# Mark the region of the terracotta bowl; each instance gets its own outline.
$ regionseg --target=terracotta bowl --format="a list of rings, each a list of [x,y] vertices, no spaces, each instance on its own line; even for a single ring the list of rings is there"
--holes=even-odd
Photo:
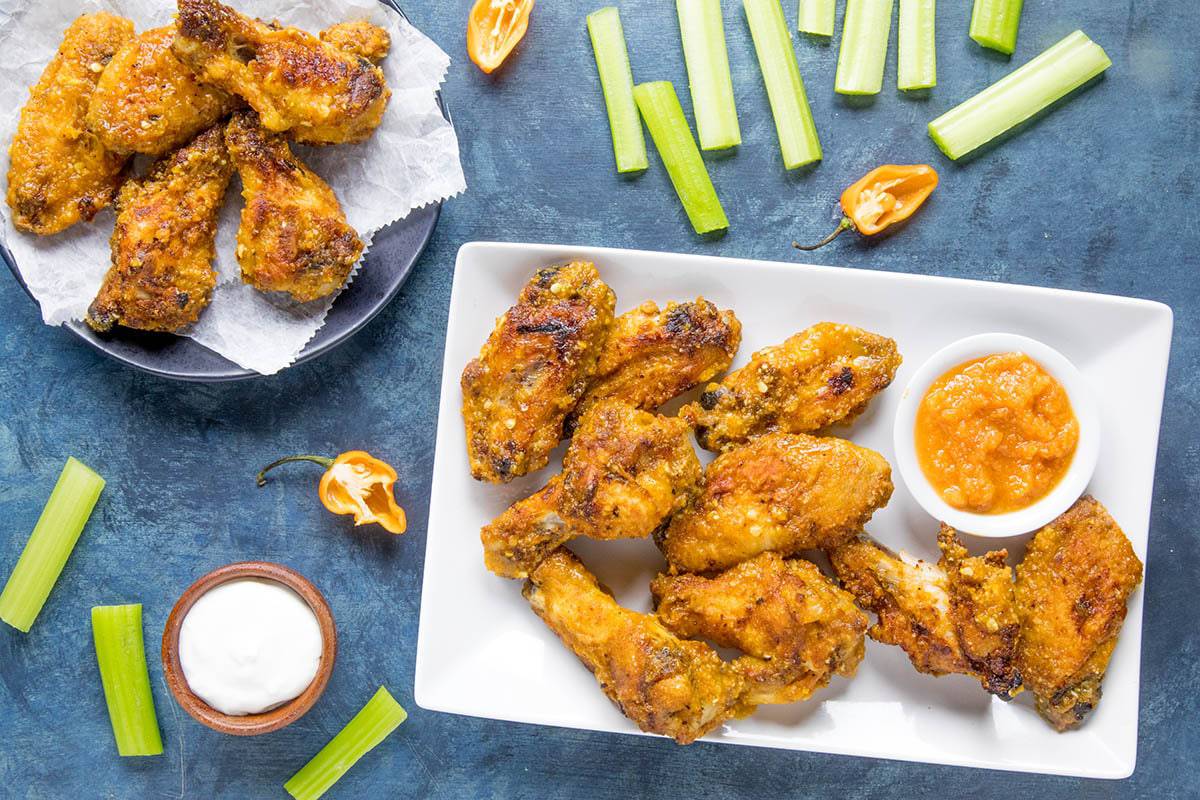
[[[329,605],[318,589],[307,579],[292,569],[275,563],[256,561],[228,564],[204,575],[188,587],[174,606],[167,620],[162,639],[162,662],[167,683],[176,700],[185,711],[199,722],[219,732],[241,736],[259,735],[283,728],[303,716],[322,694],[331,675],[336,655],[336,627]],[[280,706],[259,714],[236,716],[225,714],[213,708],[191,691],[184,676],[179,656],[179,641],[182,622],[196,601],[206,592],[223,582],[251,578],[275,581],[293,590],[307,603],[316,616],[321,631],[323,644],[321,660],[316,677],[301,694]]]

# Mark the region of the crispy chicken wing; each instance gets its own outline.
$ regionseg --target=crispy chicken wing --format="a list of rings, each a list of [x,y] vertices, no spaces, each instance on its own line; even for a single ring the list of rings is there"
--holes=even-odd
[[[57,233],[81,220],[88,220],[114,200],[127,158],[105,148],[100,139],[87,128],[84,121],[89,99],[106,64],[135,33],[132,21],[104,12],[82,15],[68,27],[56,55],[46,67],[22,110],[10,150],[7,201],[14,213],[15,227],[43,235]]]
[[[612,326],[615,297],[590,262],[573,262],[539,269],[522,291],[516,304],[500,318],[477,358],[468,363],[461,378],[466,439],[472,474],[477,479],[503,483],[546,466],[550,453],[561,439],[564,418],[575,407],[595,370],[600,352]]]
[[[365,20],[354,20],[332,26],[319,34],[320,39],[336,48],[352,55],[364,58],[374,63],[378,63],[386,57],[390,49],[390,36],[386,30]]]
[[[222,128],[216,125],[185,146],[157,162],[143,180],[129,180],[122,186],[117,204],[118,214],[111,242],[112,263],[98,295],[89,308],[87,323],[102,332],[118,324],[143,330],[175,332],[195,322],[208,303],[217,278],[212,266],[216,221],[233,168],[224,144]]]
[[[704,473],[701,491],[694,501],[673,518],[664,535],[655,535],[674,572],[703,572],[724,569],[768,550],[790,555],[806,549],[834,547],[856,534],[877,509],[887,504],[893,489],[890,466],[880,454],[837,438],[779,433],[762,436],[713,460]]]
[[[700,446],[715,452],[724,452],[753,437],[770,432],[809,433],[860,414],[872,398],[890,384],[902,359],[893,340],[852,326],[822,322],[796,334],[782,344],[755,352],[749,364],[728,375],[720,384],[710,384],[697,402],[684,407],[679,414],[695,427]]]
[[[1016,600],[1021,623],[1018,662],[1027,687],[1035,694],[1038,712],[1059,731],[1079,726],[1100,700],[1102,682],[1126,614],[1126,601],[1142,579],[1142,564],[1123,531],[1099,502],[1087,495],[1066,512],[1036,533],[1017,569]]]
[[[747,654],[731,662],[734,669],[746,679],[749,690],[744,699],[751,704],[790,703],[808,698],[814,691],[828,684],[834,674],[852,677],[863,656],[867,617],[855,606],[853,597],[826,578],[814,564],[800,559],[787,560],[769,551],[711,578],[690,574],[674,576],[661,575],[651,584],[659,620],[676,635],[691,639],[702,638]]]
[[[534,570],[523,592],[535,612],[593,673],[608,697],[642,730],[671,737],[685,745],[718,727],[729,718],[747,714],[753,709],[741,700],[745,687],[741,678],[706,644],[678,639],[653,616],[623,609],[570,552],[560,547]]]
[[[315,145],[363,141],[380,123],[390,95],[382,71],[370,61],[295,28],[278,28],[242,15],[215,0],[178,0],[177,34],[173,46],[176,56],[195,71],[200,80],[243,98],[261,117],[263,126],[274,132],[288,131],[294,140]]]

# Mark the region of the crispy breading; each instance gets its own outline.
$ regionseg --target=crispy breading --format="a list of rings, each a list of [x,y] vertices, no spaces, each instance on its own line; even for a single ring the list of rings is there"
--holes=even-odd
[[[319,34],[320,39],[340,50],[376,63],[384,59],[390,50],[391,41],[387,31],[365,20],[354,20],[333,25]]]

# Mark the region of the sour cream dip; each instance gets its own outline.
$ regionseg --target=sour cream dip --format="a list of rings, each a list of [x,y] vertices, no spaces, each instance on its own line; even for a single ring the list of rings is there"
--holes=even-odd
[[[238,716],[265,712],[299,696],[316,677],[321,661],[323,641],[317,617],[305,601],[289,588],[275,581],[245,578],[218,584],[198,598],[185,616],[179,633],[179,655],[183,676],[192,692],[217,711]]]

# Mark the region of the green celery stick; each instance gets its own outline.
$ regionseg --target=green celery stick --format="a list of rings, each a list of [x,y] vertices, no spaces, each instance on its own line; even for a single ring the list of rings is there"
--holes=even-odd
[[[1103,49],[1080,31],[1075,31],[1034,59],[973,97],[931,122],[928,127],[930,135],[943,152],[952,159],[958,159],[1041,111],[1105,71],[1112,64]]]
[[[835,78],[835,92],[846,95],[872,95],[881,92],[894,0],[847,0],[843,24],[842,40]]]
[[[1010,55],[1015,51],[1023,0],[975,0],[969,30],[969,37],[982,46]]]
[[[284,789],[297,800],[317,800],[362,757],[381,742],[407,718],[407,713],[383,686],[376,693],[339,733],[334,736],[315,756],[284,784]]]
[[[740,144],[741,140],[726,46],[720,0],[677,0],[676,5],[693,106],[701,149],[706,150],[726,149]]]
[[[103,479],[84,464],[72,457],[67,461],[30,537],[0,596],[0,620],[23,632],[29,631],[63,569],[106,483]]]
[[[902,90],[928,89],[936,86],[935,12],[936,0],[899,0],[898,55],[898,88]]]
[[[742,0],[773,114],[785,167],[790,170],[822,159],[822,150],[780,0]]]
[[[123,756],[146,756],[161,755],[163,749],[153,701],[143,643],[141,604],[93,607],[91,615],[95,649],[110,719],[119,754]]]
[[[642,171],[648,167],[647,152],[642,128],[632,93],[633,79],[622,25],[617,7],[605,7],[587,15],[587,22],[610,124],[617,171],[623,173]]]
[[[836,0],[799,0],[798,21],[798,30],[807,34],[832,37],[834,30],[836,11]]]
[[[695,231],[700,234],[728,229],[728,221],[699,151],[693,138],[672,84],[665,81],[638,84],[634,89],[635,100],[674,187]]]

